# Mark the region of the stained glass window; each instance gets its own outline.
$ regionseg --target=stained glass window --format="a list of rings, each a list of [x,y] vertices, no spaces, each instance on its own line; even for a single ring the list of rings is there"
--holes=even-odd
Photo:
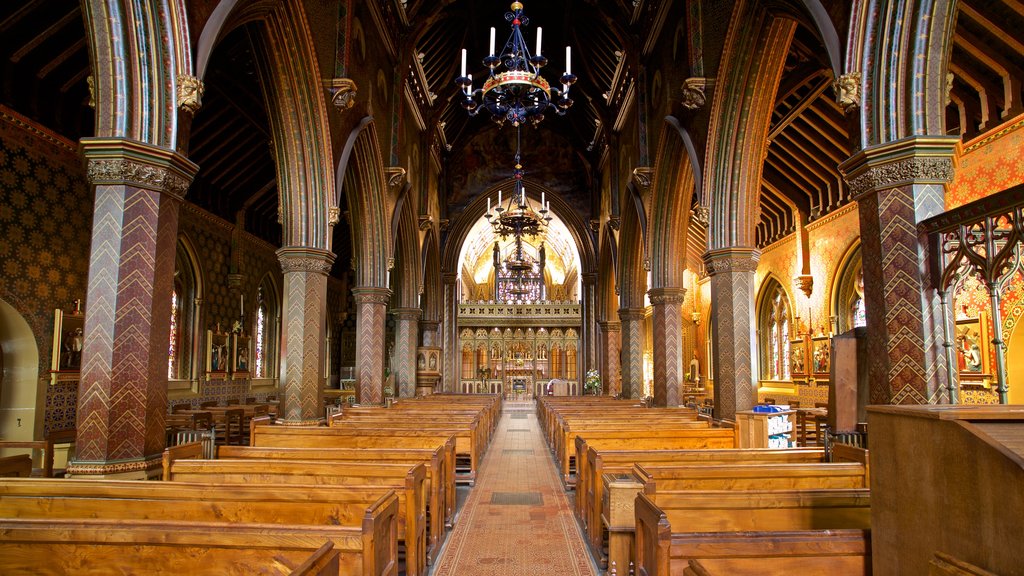
[[[256,324],[255,335],[255,363],[254,365],[256,378],[265,378],[267,335],[267,314],[266,305],[262,297],[262,289],[259,289],[257,296]]]
[[[770,380],[786,380],[790,378],[790,322],[787,298],[782,288],[778,283],[773,281],[773,285],[768,288],[768,297],[764,299],[762,304],[760,330],[761,338],[762,378]]]
[[[171,304],[170,333],[169,342],[168,378],[173,379],[177,378],[177,367],[179,363],[180,347],[180,319],[181,321],[180,307],[181,299],[179,293],[179,288],[176,284],[172,293]]]

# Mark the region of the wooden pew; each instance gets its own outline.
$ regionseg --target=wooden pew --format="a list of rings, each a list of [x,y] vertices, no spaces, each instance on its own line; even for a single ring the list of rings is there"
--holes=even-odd
[[[398,520],[399,540],[405,543],[408,570],[424,574],[428,553],[432,559],[437,553],[426,539],[426,471],[423,465],[301,460],[267,460],[253,459],[231,460],[189,460],[172,460],[164,476],[172,482],[187,482],[246,485],[251,484],[274,484],[327,485],[344,486],[347,491],[356,486],[372,486],[396,489],[400,507],[403,511]]]
[[[857,463],[844,462],[840,463],[705,463],[668,466],[634,465],[633,474],[644,486],[644,492],[650,494],[660,491],[750,490],[829,489],[868,488],[864,465]]]
[[[340,570],[340,551],[334,550],[332,542],[327,542],[304,562],[297,567],[292,571],[290,576],[326,576],[332,574],[337,574]]]
[[[87,576],[120,573],[130,574],[218,576],[226,574],[328,574],[340,576],[398,576],[394,535],[396,503],[393,499],[389,505],[368,512],[361,527],[353,528],[334,526],[287,526],[264,524],[233,524],[226,530],[223,523],[178,521],[70,519],[0,519],[0,574],[72,574]],[[323,548],[325,541],[329,542],[336,561],[319,567],[314,558]]]
[[[815,530],[811,531],[747,532],[719,534],[711,533],[688,534],[684,544],[673,543],[671,558],[691,557],[681,574],[688,576],[789,576],[793,574],[804,576],[864,576],[870,573],[870,539],[866,530]],[[672,562],[670,573],[678,574],[682,562]]]
[[[412,465],[421,463],[426,467],[428,496],[427,501],[428,534],[431,547],[436,548],[444,537],[444,528],[452,525],[453,517],[449,515],[449,510],[454,509],[454,478],[446,477],[443,447],[432,449],[408,449],[386,448],[374,449],[366,448],[358,449],[336,448],[275,448],[222,446],[218,448],[218,459],[258,459],[319,460],[353,462],[377,462]],[[165,459],[165,470],[169,470],[167,458]]]
[[[40,441],[0,441],[0,450],[9,449],[17,449],[40,450],[42,457],[42,467],[37,474],[48,478],[53,477],[54,455],[54,441],[48,438]],[[8,461],[14,466],[23,466],[18,459]],[[30,468],[32,462],[30,454],[29,457]],[[30,473],[36,473],[33,469]]]
[[[659,492],[653,495],[640,494],[635,501],[636,537],[634,550],[637,574],[641,576],[664,576],[683,573],[693,559],[703,562],[706,557],[721,559],[763,554],[777,546],[781,555],[786,557],[785,548],[771,539],[780,537],[780,532],[821,532],[788,537],[796,539],[791,550],[793,554],[817,552],[814,562],[823,562],[828,571],[811,573],[864,576],[870,567],[869,550],[870,503],[868,489],[826,490],[675,492]],[[848,539],[837,539],[833,550],[830,536],[838,530],[849,530]],[[769,573],[765,565],[761,565],[761,572],[722,572],[726,574]],[[859,532],[863,547],[856,544]],[[803,568],[795,573],[804,574]]]
[[[26,454],[10,456],[0,458],[0,477],[19,477],[26,478],[31,476],[33,469],[31,456]]]

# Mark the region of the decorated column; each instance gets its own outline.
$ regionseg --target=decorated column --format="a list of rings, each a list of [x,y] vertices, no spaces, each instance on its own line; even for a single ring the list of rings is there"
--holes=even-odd
[[[604,321],[599,323],[601,331],[602,347],[600,373],[602,380],[603,394],[614,396],[621,393],[620,367],[621,327],[619,322]]]
[[[686,292],[684,288],[657,288],[649,291],[649,297],[653,307],[653,358],[654,402],[655,406],[678,406],[680,402],[681,392],[685,375],[686,358],[683,357],[683,340],[684,334],[681,308]]]
[[[591,273],[582,274],[581,315],[581,333],[580,374],[585,374],[587,370],[598,367],[597,354],[598,350],[596,312],[597,273]]]
[[[443,297],[443,322],[442,326],[444,355],[444,367],[442,377],[442,387],[444,392],[453,392],[458,390],[459,386],[460,366],[460,351],[458,347],[458,329],[457,325],[458,307],[457,275],[452,273],[443,273],[442,280],[444,288]]]
[[[865,305],[867,320],[868,371],[871,404],[923,404],[947,401],[946,381],[948,377],[943,342],[942,312],[937,294],[923,274],[927,259],[927,247],[918,235],[917,224],[945,210],[945,185],[952,179],[954,146],[960,139],[951,137],[913,137],[864,149],[840,166],[859,205],[864,277],[878,280],[865,283]]]
[[[167,345],[170,333],[170,314],[180,203],[198,167],[173,151],[121,138],[83,138],[82,143],[89,181],[96,189],[77,415],[76,456],[68,466],[69,474],[145,478],[158,474],[166,441],[164,425],[167,402]]]
[[[396,320],[395,348],[392,368],[395,374],[397,387],[396,394],[400,397],[415,397],[416,383],[416,361],[419,325],[419,319],[422,311],[418,308],[399,308],[393,310]]]
[[[286,247],[277,251],[283,274],[283,292],[280,376],[284,405],[279,423],[290,425],[303,425],[316,424],[323,415],[323,377],[326,312],[327,280],[335,255],[329,251],[306,247]]]
[[[643,369],[644,321],[645,313],[642,308],[632,309],[622,308],[618,312],[621,323],[621,392],[624,397],[637,398],[643,398]]]
[[[356,332],[356,363],[355,370],[358,401],[363,404],[383,404],[383,395],[385,344],[385,330],[387,306],[392,293],[388,288],[362,287],[352,289],[355,301],[357,313]]]
[[[733,248],[710,251],[704,257],[707,269],[711,277],[711,297],[714,367],[715,417],[733,419],[737,411],[750,409],[755,402],[756,396],[755,390],[757,361],[755,306],[755,273],[760,252],[753,248]]]

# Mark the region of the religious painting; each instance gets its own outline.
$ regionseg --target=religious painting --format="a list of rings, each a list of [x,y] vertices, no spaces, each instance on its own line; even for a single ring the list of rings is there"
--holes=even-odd
[[[795,339],[790,341],[790,374],[792,378],[804,377],[808,372],[805,341],[802,339]]]
[[[51,364],[51,385],[63,380],[77,380],[81,367],[81,359],[84,340],[84,313],[77,309],[71,312],[65,312],[57,308],[54,317],[53,346]]]
[[[990,345],[988,333],[988,322],[987,315],[983,314],[977,317],[956,320],[955,340],[954,344],[956,353],[957,366],[959,371],[961,384],[988,386],[991,380],[991,371],[989,363],[990,355]]]
[[[250,347],[251,337],[240,334],[234,334],[232,340],[232,362],[231,362],[233,378],[238,379],[248,378],[250,369],[251,355]]]
[[[207,357],[206,359],[208,378],[213,379],[223,379],[229,371],[231,359],[229,345],[229,335],[215,330],[207,330]]]
[[[828,377],[830,371],[830,359],[831,345],[830,338],[826,336],[816,337],[812,339],[812,349],[811,366],[814,374]]]

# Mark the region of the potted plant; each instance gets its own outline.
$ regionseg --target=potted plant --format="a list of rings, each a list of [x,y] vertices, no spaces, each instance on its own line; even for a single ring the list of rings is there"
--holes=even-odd
[[[584,389],[585,393],[595,395],[600,395],[602,386],[599,372],[595,369],[588,370],[585,376],[584,385]]]

